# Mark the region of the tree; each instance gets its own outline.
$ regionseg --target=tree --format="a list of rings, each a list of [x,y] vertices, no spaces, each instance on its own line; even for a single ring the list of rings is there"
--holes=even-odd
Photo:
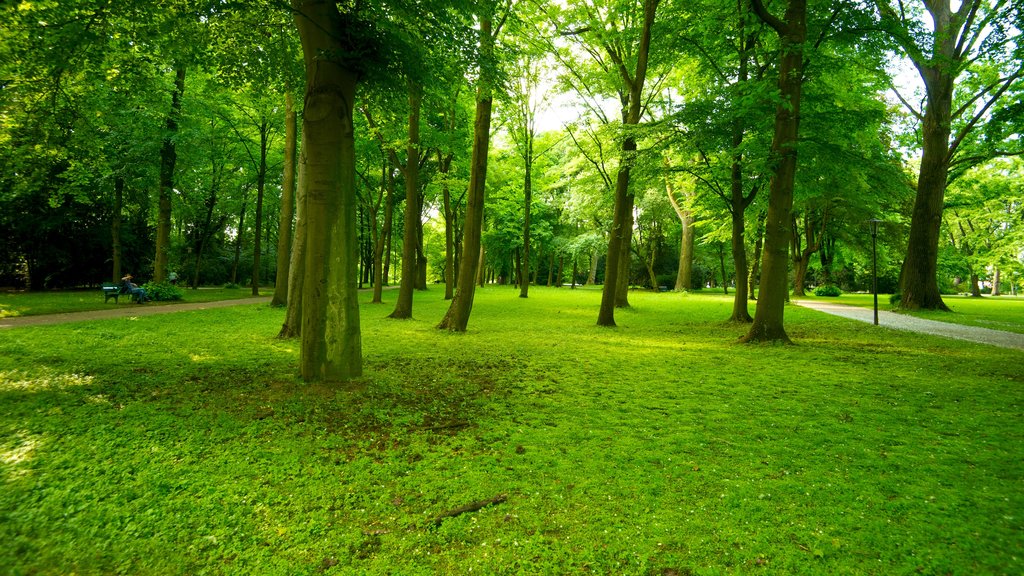
[[[285,306],[288,299],[288,288],[294,217],[297,135],[296,113],[294,107],[294,98],[292,92],[288,91],[285,96],[285,155],[284,159],[281,204],[279,217],[275,289],[270,306]]]
[[[487,159],[490,140],[490,127],[493,102],[493,88],[496,74],[494,52],[496,34],[501,31],[501,20],[496,28],[493,24],[495,6],[490,2],[485,2],[480,6],[479,21],[479,73],[477,87],[472,156],[462,245],[463,249],[458,273],[457,290],[447,312],[437,328],[458,332],[466,332],[476,289],[477,273],[480,267],[484,196],[487,170]]]
[[[306,88],[302,129],[302,165],[306,208],[305,257],[302,302],[300,370],[304,380],[350,380],[362,374],[361,342],[357,292],[355,157],[353,111],[360,72],[349,59],[359,46],[345,43],[362,40],[342,33],[354,29],[362,29],[356,12],[340,12],[333,0],[291,0],[303,49],[306,72]]]
[[[790,237],[791,215],[797,160],[797,142],[799,131],[800,105],[807,24],[807,0],[788,0],[782,20],[767,11],[760,0],[752,0],[752,6],[756,14],[778,34],[781,42],[778,71],[778,87],[781,99],[776,108],[774,135],[771,150],[775,167],[771,182],[761,269],[760,292],[752,325],[742,342],[790,341],[783,324],[784,307],[788,294],[788,245]]]
[[[882,27],[915,67],[923,82],[925,95],[923,110],[913,106],[897,90],[897,94],[920,124],[921,160],[906,252],[900,279],[901,307],[908,309],[929,309],[948,310],[940,295],[937,277],[939,238],[946,187],[955,173],[993,157],[1022,153],[1019,138],[1011,138],[991,123],[1001,123],[1000,109],[1023,88],[1024,60],[1019,43],[1022,8],[1020,2],[1005,0],[965,0],[953,11],[951,0],[923,0],[920,4],[875,0]],[[985,134],[986,146],[967,146],[978,134]],[[931,21],[930,29],[924,21],[925,14]]]

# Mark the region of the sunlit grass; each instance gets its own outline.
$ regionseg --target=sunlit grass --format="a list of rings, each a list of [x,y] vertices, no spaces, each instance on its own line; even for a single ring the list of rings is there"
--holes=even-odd
[[[1024,297],[1007,295],[995,297],[984,296],[980,298],[958,295],[944,295],[943,300],[953,312],[919,311],[908,312],[896,310],[889,302],[889,295],[879,295],[878,300],[879,310],[896,311],[927,319],[1012,332],[1024,334]],[[836,298],[807,296],[807,299],[829,301],[856,306],[873,308],[873,296],[869,294],[844,294]]]
[[[467,335],[435,330],[447,306],[439,289],[417,294],[413,321],[388,320],[393,304],[362,306],[365,378],[346,386],[306,385],[296,379],[298,343],[275,339],[283,311],[252,306],[0,332],[0,417],[1,451],[17,456],[16,475],[5,475],[0,497],[0,564],[14,573],[509,574],[1019,574],[1024,545],[1020,510],[1024,510],[1024,383],[1019,352],[889,330],[788,306],[787,327],[797,346],[744,346],[735,343],[746,327],[726,323],[732,301],[719,295],[631,293],[632,310],[617,311],[618,329],[596,327],[599,291],[534,288],[526,301],[512,288],[486,288],[478,294]],[[440,521],[434,519],[461,506],[504,495],[504,501]],[[59,374],[77,375],[75,386],[48,386]]]

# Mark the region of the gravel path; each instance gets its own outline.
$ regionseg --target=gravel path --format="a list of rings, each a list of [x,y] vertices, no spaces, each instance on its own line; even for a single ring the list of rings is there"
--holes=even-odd
[[[1024,335],[1010,332],[916,318],[909,315],[880,310],[878,312],[879,325],[888,328],[922,333],[992,345],[1005,348],[1024,350]],[[793,304],[831,314],[869,323],[873,323],[873,309],[820,301],[792,300]]]
[[[264,303],[269,302],[270,296],[255,297],[208,302],[158,305],[154,304],[142,304],[117,305],[109,309],[79,312],[16,317],[0,318],[0,329],[28,326],[46,325],[134,316],[139,316],[172,313],[181,311],[200,310],[250,304]]]

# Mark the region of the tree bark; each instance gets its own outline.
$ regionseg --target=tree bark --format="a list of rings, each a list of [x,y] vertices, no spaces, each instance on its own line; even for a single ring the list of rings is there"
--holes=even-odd
[[[260,156],[257,175],[257,195],[255,207],[254,239],[253,258],[251,281],[252,296],[259,296],[261,253],[261,235],[263,223],[263,201],[264,197],[267,167],[266,159],[267,155],[269,124],[267,118],[263,116],[259,127],[260,131]]]
[[[408,89],[409,114],[408,119],[408,145],[405,165],[399,167],[403,174],[405,183],[405,211],[403,225],[402,274],[400,281],[399,293],[394,311],[388,317],[395,319],[407,319],[412,317],[413,299],[413,292],[416,286],[417,270],[417,250],[418,238],[417,225],[420,219],[419,206],[419,138],[420,110],[422,99],[422,87],[409,80]]]
[[[520,278],[520,298],[528,298],[530,282],[529,272],[530,268],[530,255],[531,243],[530,232],[532,193],[532,175],[534,138],[532,128],[528,127],[526,133],[524,160],[525,175],[524,180],[524,216],[523,229],[522,268]]]
[[[275,290],[271,302],[271,306],[278,307],[285,306],[288,300],[288,291],[291,249],[292,244],[295,196],[295,189],[297,133],[296,117],[292,92],[288,91],[285,95],[285,141],[281,204],[279,219],[276,264]]]
[[[920,55],[913,60],[924,82],[927,100],[921,125],[922,137],[922,152],[916,197],[912,213],[907,249],[900,276],[901,308],[910,310],[923,309],[949,310],[941,298],[937,280],[938,243],[951,154],[950,141],[954,85],[963,57],[957,54],[957,43],[963,14],[974,2],[962,4],[960,12],[954,14],[950,7],[950,0],[939,0],[924,3],[935,22],[931,58]]]
[[[762,264],[760,292],[750,332],[740,341],[749,342],[791,341],[784,328],[784,309],[788,296],[788,252],[792,221],[791,215],[797,158],[797,147],[803,69],[803,47],[806,37],[806,0],[789,0],[783,22],[767,12],[760,0],[752,0],[752,7],[761,19],[771,26],[779,35],[781,44],[778,87],[782,99],[777,106],[773,139],[771,149],[773,159],[776,165],[771,181]]]
[[[458,332],[466,332],[475,294],[476,282],[483,255],[481,247],[484,213],[484,197],[491,123],[493,74],[492,68],[495,39],[492,33],[492,14],[480,14],[479,44],[481,63],[478,84],[470,178],[463,235],[463,250],[460,265],[457,291],[445,316],[437,328]]]
[[[169,260],[172,205],[172,198],[174,186],[174,174],[177,156],[174,139],[178,130],[178,121],[181,109],[181,100],[185,86],[186,69],[178,66],[175,70],[175,85],[172,95],[171,109],[166,119],[166,131],[161,150],[160,177],[156,238],[156,249],[153,281],[159,283],[166,281]]]
[[[622,140],[619,169],[615,185],[614,215],[605,268],[605,278],[597,325],[615,327],[614,310],[618,304],[629,304],[621,290],[623,284],[628,288],[628,264],[626,264],[626,278],[622,278],[623,259],[629,260],[629,244],[632,234],[632,213],[634,197],[629,190],[630,171],[637,148],[635,137],[628,133]],[[637,63],[635,72],[631,77],[620,57],[609,47],[609,57],[616,60],[628,99],[628,107],[624,114],[624,125],[638,125],[642,109],[642,94],[646,76],[651,39],[651,32],[659,0],[643,0],[643,23],[637,53]]]
[[[443,213],[445,225],[445,260],[444,273],[445,291],[444,300],[451,300],[454,294],[455,270],[454,224],[455,216],[452,208],[450,188],[448,178],[453,154],[442,155],[438,150],[438,163],[442,181]]]
[[[289,264],[288,295],[285,320],[278,335],[279,338],[293,338],[301,335],[302,321],[302,298],[305,275],[305,264],[307,240],[306,236],[307,224],[306,181],[306,168],[305,151],[301,150],[297,161],[296,210],[294,239],[292,244]]]
[[[300,369],[305,381],[341,381],[354,379],[362,374],[360,326],[356,283],[358,255],[356,222],[355,151],[353,112],[358,76],[342,64],[324,56],[346,52],[340,42],[340,18],[334,0],[291,0],[304,54],[307,87],[305,96],[302,132],[305,168],[307,214],[305,276],[303,283]]]

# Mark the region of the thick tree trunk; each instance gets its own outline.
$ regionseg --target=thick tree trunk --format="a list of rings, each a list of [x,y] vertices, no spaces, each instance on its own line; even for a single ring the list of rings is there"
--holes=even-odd
[[[166,131],[161,150],[160,172],[156,240],[156,251],[154,264],[153,281],[158,283],[164,282],[167,276],[169,259],[172,206],[172,198],[174,186],[174,174],[177,156],[174,139],[178,130],[178,121],[181,109],[181,100],[185,86],[185,77],[186,71],[183,66],[175,69],[175,85],[172,95],[171,109],[166,119]]]
[[[297,128],[293,94],[289,91],[285,95],[285,140],[281,206],[279,216],[275,289],[270,306],[281,307],[286,305],[288,298],[289,270],[292,243],[295,195]]]
[[[922,152],[916,197],[912,213],[907,250],[900,277],[901,308],[910,310],[923,309],[949,310],[941,298],[937,280],[937,267],[939,236],[950,160],[950,143],[952,108],[956,64],[954,60],[957,31],[951,24],[950,0],[929,3],[928,9],[932,11],[936,29],[932,62],[915,62],[924,81],[927,98],[921,130],[922,134]]]
[[[336,34],[341,21],[334,0],[291,0],[303,48],[307,83],[302,132],[305,167],[307,213],[305,275],[303,284],[300,368],[305,381],[341,381],[354,379],[362,374],[360,325],[356,284],[358,253],[356,230],[355,150],[353,112],[358,77],[329,56],[343,51]]]
[[[112,277],[111,282],[115,283],[119,282],[122,275],[122,244],[121,231],[123,219],[122,215],[123,207],[123,199],[124,181],[123,177],[119,176],[115,178],[114,187],[114,204],[112,208],[111,228],[112,242]]]
[[[396,319],[407,319],[412,317],[413,293],[416,286],[417,270],[417,245],[418,241],[417,226],[420,219],[419,208],[419,140],[420,109],[422,100],[422,88],[410,81],[408,87],[409,114],[408,119],[408,135],[409,139],[405,165],[401,168],[405,182],[405,212],[403,226],[402,273],[396,307],[389,317]]]
[[[255,211],[253,260],[251,280],[251,296],[258,296],[259,292],[261,265],[261,234],[263,222],[263,201],[264,197],[267,167],[266,159],[267,155],[268,135],[269,125],[267,120],[264,116],[261,120],[260,129],[260,157],[257,176],[257,194]]]
[[[459,332],[466,332],[475,294],[476,283],[483,259],[481,244],[484,214],[484,199],[493,97],[492,92],[493,80],[491,66],[493,58],[495,40],[492,34],[492,15],[481,13],[479,36],[481,66],[477,96],[470,178],[462,243],[463,249],[460,265],[457,291],[445,316],[439,324],[439,328]]]
[[[771,150],[776,167],[771,182],[759,297],[752,325],[742,342],[768,342],[772,341],[791,342],[784,328],[784,309],[788,296],[788,251],[791,234],[792,219],[791,214],[797,162],[797,146],[802,82],[803,46],[806,36],[806,0],[789,0],[783,22],[766,13],[761,0],[753,0],[752,4],[761,19],[769,23],[779,34],[781,42],[778,88],[782,99],[777,106],[773,139]]]
[[[1001,294],[1000,286],[1001,280],[1001,275],[999,267],[995,267],[990,295],[993,296],[1000,296]]]

